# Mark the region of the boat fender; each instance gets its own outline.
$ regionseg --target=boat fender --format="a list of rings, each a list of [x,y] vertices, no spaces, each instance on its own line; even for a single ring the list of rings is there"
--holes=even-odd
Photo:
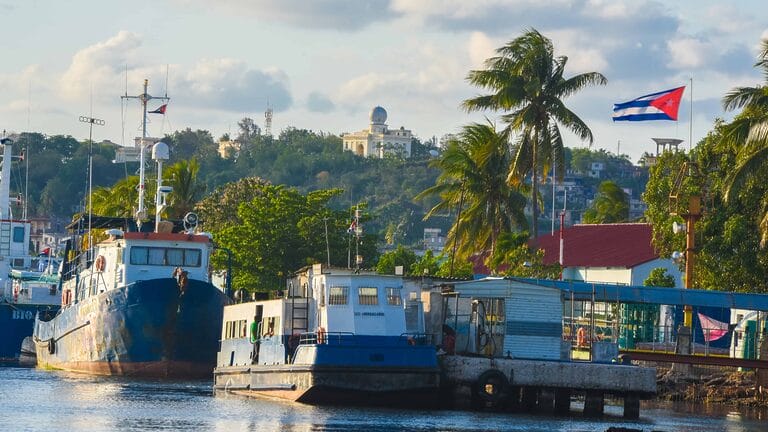
[[[183,296],[185,294],[188,283],[188,272],[181,267],[177,267],[174,271],[172,277],[176,278],[178,287],[180,292],[180,296]]]
[[[56,350],[56,344],[54,339],[50,339],[48,342],[48,351],[51,355],[55,354]]]
[[[18,302],[19,290],[19,285],[14,283],[13,288],[13,302],[16,303]]]
[[[322,327],[318,327],[317,330],[317,343],[320,344],[325,344],[326,342],[326,330]]]
[[[106,266],[106,261],[104,256],[103,255],[99,255],[96,259],[94,265],[97,272],[102,272],[105,270]]]
[[[472,395],[482,401],[493,405],[497,404],[506,390],[508,385],[508,381],[504,373],[497,369],[489,369],[482,373],[472,387]]]

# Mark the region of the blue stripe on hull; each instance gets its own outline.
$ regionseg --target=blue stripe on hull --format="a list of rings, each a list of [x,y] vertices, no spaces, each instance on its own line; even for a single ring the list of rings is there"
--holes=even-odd
[[[92,297],[66,308],[55,318],[48,322],[38,321],[35,330],[38,364],[86,372],[113,374],[132,373],[142,375],[130,364],[186,364],[197,370],[210,372],[215,364],[223,312],[226,298],[222,292],[209,283],[191,280],[184,295],[180,297],[175,278],[142,281]],[[190,370],[169,370],[163,375],[180,376],[197,375]],[[49,353],[47,340],[55,339],[54,354]]]
[[[44,305],[35,305],[0,302],[0,361],[6,362],[13,362],[18,361],[22,342],[25,337],[32,336],[35,317],[39,311],[43,313],[51,316],[57,312],[59,308],[58,306]]]

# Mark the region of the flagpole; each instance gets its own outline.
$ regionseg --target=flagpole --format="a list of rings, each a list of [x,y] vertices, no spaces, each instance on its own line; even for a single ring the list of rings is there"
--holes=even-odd
[[[689,153],[693,152],[692,151],[692,142],[693,108],[693,79],[691,76],[690,81],[690,91],[689,93],[690,97],[689,130]]]

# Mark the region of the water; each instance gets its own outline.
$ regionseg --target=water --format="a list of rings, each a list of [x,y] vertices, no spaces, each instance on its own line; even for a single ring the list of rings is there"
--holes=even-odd
[[[606,406],[607,416],[599,420],[582,419],[577,412],[568,417],[458,411],[428,411],[375,408],[314,407],[296,404],[227,396],[212,396],[211,381],[163,382],[92,376],[24,368],[0,367],[0,431],[195,431],[363,431],[370,432],[395,431],[516,431],[544,432],[559,431],[604,431],[612,426],[672,432],[714,431],[747,432],[768,431],[768,413],[761,411],[736,411],[728,408],[706,410],[701,407],[671,406],[642,407],[640,421],[626,422],[621,417],[621,407]]]

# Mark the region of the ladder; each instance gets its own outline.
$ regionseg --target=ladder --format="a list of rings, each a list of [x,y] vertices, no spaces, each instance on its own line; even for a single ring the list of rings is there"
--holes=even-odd
[[[11,252],[11,241],[12,221],[0,221],[0,257],[6,257],[10,256]]]
[[[291,335],[305,333],[309,331],[309,298],[305,296],[301,297],[291,296]]]

